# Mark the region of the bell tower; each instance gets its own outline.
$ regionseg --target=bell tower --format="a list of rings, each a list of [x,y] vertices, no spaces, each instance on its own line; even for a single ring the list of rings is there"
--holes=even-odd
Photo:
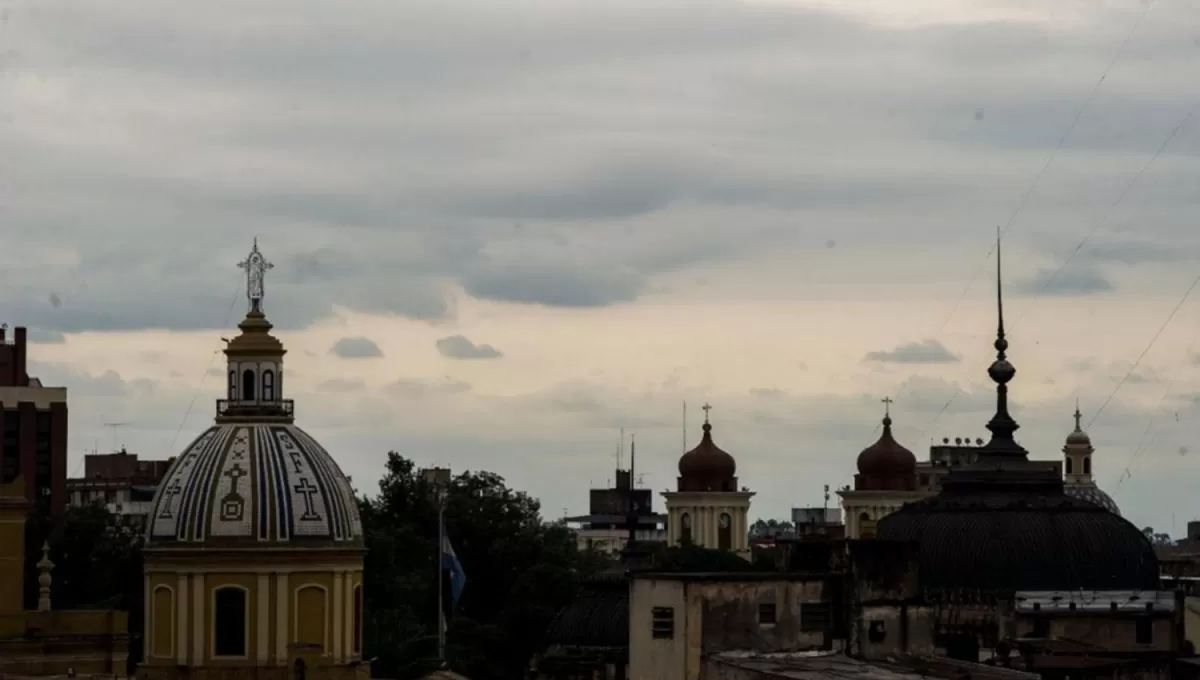
[[[293,419],[293,400],[283,398],[283,357],[286,352],[281,342],[270,333],[274,326],[266,319],[263,309],[265,273],[274,267],[261,253],[255,239],[251,252],[239,266],[245,271],[248,311],[239,326],[241,333],[226,344],[227,370],[226,398],[217,401],[217,422],[229,422],[249,418],[260,421],[265,419],[291,423]]]

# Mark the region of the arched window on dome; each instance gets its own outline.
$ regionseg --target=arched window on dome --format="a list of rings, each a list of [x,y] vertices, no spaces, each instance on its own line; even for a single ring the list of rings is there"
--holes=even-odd
[[[270,402],[275,400],[275,372],[269,369],[263,372],[263,382],[262,386],[263,396],[263,400]]]
[[[1072,462],[1073,462],[1071,458],[1067,458],[1065,462],[1065,471],[1067,475],[1073,474],[1073,467]]]
[[[236,370],[230,370],[228,377],[228,400],[237,400],[237,375]]]
[[[353,633],[352,646],[351,650],[353,654],[358,655],[362,654],[362,620],[363,612],[362,585],[360,584],[355,586],[354,590],[353,605]]]
[[[719,517],[718,530],[718,549],[725,551],[731,550],[732,546],[732,519],[729,513],[721,513]]]
[[[243,658],[247,657],[248,639],[248,623],[247,590],[240,586],[220,586],[213,591],[213,609],[212,622],[213,658]]]
[[[253,369],[245,369],[242,374],[242,399],[246,401],[253,401],[255,398],[255,375]]]
[[[1090,456],[1084,458],[1083,465],[1084,470],[1083,471],[1084,474],[1087,475],[1091,474]]]
[[[692,543],[692,519],[690,513],[684,512],[681,516],[680,524],[681,524],[680,544],[687,545]]]

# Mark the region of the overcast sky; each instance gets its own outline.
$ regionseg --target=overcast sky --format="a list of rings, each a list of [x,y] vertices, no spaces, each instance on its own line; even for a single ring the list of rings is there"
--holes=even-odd
[[[1098,479],[1135,523],[1178,532],[1199,513],[1194,492],[1200,403],[1200,292],[1186,301],[1131,374],[1131,369],[1194,280],[1199,253],[1200,115],[1189,118],[1200,97],[1200,9],[1195,0],[1042,2],[1015,0],[742,1],[722,0],[284,1],[183,3],[8,0],[0,4],[0,319],[33,329],[32,372],[70,389],[72,470],[88,450],[122,444],[147,457],[172,456],[209,423],[222,388],[220,347],[246,309],[239,263],[255,235],[270,261],[265,308],[283,340],[298,423],[325,444],[360,490],[373,492],[389,448],[427,464],[494,471],[541,499],[548,518],[586,510],[587,488],[611,480],[620,427],[637,434],[639,471],[655,490],[673,486],[687,399],[689,445],[698,441],[700,405],[710,401],[717,442],[737,457],[741,483],[756,491],[754,516],[785,517],[790,506],[821,505],[821,486],[850,484],[856,454],[877,437],[883,397],[892,396],[897,437],[924,458],[932,439],[981,436],[995,401],[986,373],[995,328],[993,236],[1003,225],[1014,402],[1020,439],[1036,458],[1057,458],[1078,397],[1095,444]]]

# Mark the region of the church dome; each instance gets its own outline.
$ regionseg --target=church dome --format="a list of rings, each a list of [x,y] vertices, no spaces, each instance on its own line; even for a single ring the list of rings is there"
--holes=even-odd
[[[994,346],[998,354],[988,373],[997,385],[996,413],[987,425],[993,438],[977,451],[976,462],[949,470],[937,496],[909,504],[879,521],[876,534],[879,539],[917,542],[920,586],[936,590],[999,591],[1024,590],[1131,590],[1156,589],[1159,584],[1159,565],[1152,545],[1135,525],[1099,505],[1067,495],[1058,464],[1028,460],[1028,453],[1013,437],[1019,426],[1008,411],[1008,385],[1017,372],[1008,360],[998,276],[998,331]]]
[[[681,456],[678,465],[679,474],[678,491],[737,491],[736,462],[733,456],[719,448],[714,442],[711,435],[712,424],[704,422],[702,440],[695,448]]]
[[[309,435],[293,424],[294,403],[284,395],[283,344],[271,334],[272,326],[263,313],[263,274],[273,266],[264,259],[256,243],[241,267],[246,270],[246,293],[250,304],[239,335],[225,344],[228,367],[227,398],[217,400],[215,424],[188,445],[176,458],[156,490],[148,520],[147,541],[148,547],[277,547],[281,544],[362,548],[363,534],[356,497],[349,481],[329,454]]]
[[[882,539],[918,542],[921,587],[944,589],[1011,590],[1118,590],[1157,589],[1159,580],[1158,563],[1152,545],[1134,525],[1098,505],[1061,494],[945,494],[909,505],[879,521],[877,536]]]
[[[892,421],[889,414],[883,418],[883,430],[879,440],[862,451],[857,458],[858,475],[856,479],[856,486],[861,489],[866,488],[899,488],[906,487],[906,483],[915,477],[917,461],[914,454],[895,440],[891,428]]]
[[[363,534],[355,493],[332,457],[309,435],[291,423],[228,422],[212,426],[180,453],[155,494],[149,518],[148,543],[153,547],[240,544],[261,546],[265,543],[322,543],[351,546],[361,545]]]

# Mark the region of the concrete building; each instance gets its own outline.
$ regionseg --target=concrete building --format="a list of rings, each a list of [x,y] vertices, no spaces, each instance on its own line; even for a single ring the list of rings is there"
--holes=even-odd
[[[89,454],[84,457],[84,477],[68,479],[65,483],[70,507],[81,507],[91,504],[101,504],[110,512],[144,528],[156,489],[174,460],[139,460],[138,454],[132,454],[123,449],[117,452],[105,454]]]
[[[33,512],[54,515],[61,513],[66,507],[67,445],[68,428],[67,387],[45,387],[38,378],[30,376],[27,371],[28,337],[26,327],[16,327],[9,342],[6,325],[0,327],[0,483],[8,483],[20,476],[25,484],[25,496]]]
[[[630,534],[630,524],[634,525],[635,541],[650,543],[662,543],[667,541],[666,515],[653,512],[653,492],[649,489],[636,489],[632,466],[629,470],[616,469],[615,485],[611,488],[589,490],[589,515],[566,517],[565,522],[576,532],[579,550],[594,550],[616,556],[626,548]]]
[[[630,680],[694,680],[712,677],[733,677],[713,665],[722,655],[737,654],[747,656],[825,651],[867,659],[904,655],[933,655],[933,616],[920,604],[915,545],[872,541],[799,541],[781,545],[778,571],[702,573],[645,572],[632,574],[629,618]]]

